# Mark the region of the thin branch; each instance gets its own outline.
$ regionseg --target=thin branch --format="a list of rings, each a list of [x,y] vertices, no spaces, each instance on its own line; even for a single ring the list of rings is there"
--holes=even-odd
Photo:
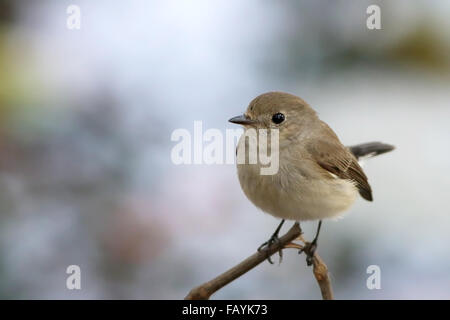
[[[187,300],[206,300],[210,298],[210,296],[223,287],[255,267],[274,254],[285,248],[293,248],[301,250],[305,247],[292,241],[299,240],[306,244],[308,243],[303,239],[301,229],[298,223],[295,223],[287,233],[281,237],[278,242],[263,250],[252,255],[234,267],[213,279],[191,290],[185,298]],[[328,272],[327,266],[316,252],[313,259],[313,273],[317,281],[321,291],[322,297],[325,300],[333,300],[333,293],[331,283]]]
[[[326,264],[323,261],[319,255],[315,251],[313,259],[313,273],[318,283],[321,293],[323,300],[333,300],[334,298],[331,282]],[[296,243],[291,243],[287,245],[286,244],[285,248],[292,248],[301,250],[305,247]],[[307,243],[301,235],[295,240],[300,240],[305,243]]]
[[[226,285],[252,269],[267,259],[267,257],[271,256],[284,248],[285,246],[293,241],[300,236],[302,232],[298,223],[295,223],[286,234],[280,237],[279,241],[259,252],[257,252],[240,263],[222,274],[211,280],[191,290],[185,299],[190,300],[204,300],[209,299],[211,295]]]
[[[326,264],[323,261],[318,254],[315,254],[313,260],[313,272],[316,279],[320,288],[323,300],[333,300],[334,298],[331,282]]]

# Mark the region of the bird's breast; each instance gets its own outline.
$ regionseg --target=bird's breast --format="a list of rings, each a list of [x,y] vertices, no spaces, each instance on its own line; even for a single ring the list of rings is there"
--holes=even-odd
[[[330,176],[318,176],[310,173],[310,166],[315,165],[310,160],[292,161],[281,153],[279,171],[273,175],[260,175],[261,164],[238,164],[238,175],[241,186],[245,194],[252,203],[264,211],[276,217],[298,221],[313,220],[335,217],[348,208],[356,199],[358,192],[353,182]]]

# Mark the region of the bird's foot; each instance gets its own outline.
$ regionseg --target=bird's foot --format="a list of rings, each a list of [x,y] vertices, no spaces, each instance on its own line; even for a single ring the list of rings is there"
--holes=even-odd
[[[303,248],[299,251],[299,255],[300,254],[303,252],[305,253],[306,257],[306,262],[308,266],[311,266],[313,263],[314,256],[315,252],[317,249],[317,239],[315,239],[311,242],[307,242]]]
[[[277,233],[274,233],[269,240],[260,245],[257,250],[259,252],[263,251],[268,249],[274,245],[277,245],[280,241]],[[281,263],[282,259],[282,248],[280,248],[279,252],[278,250],[279,256],[279,263]],[[267,259],[270,264],[274,264],[273,263],[269,254],[267,254]]]

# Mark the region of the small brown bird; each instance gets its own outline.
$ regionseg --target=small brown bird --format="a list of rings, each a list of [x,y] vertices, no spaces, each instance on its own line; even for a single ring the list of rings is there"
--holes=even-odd
[[[315,111],[302,99],[291,94],[280,92],[269,92],[256,97],[249,105],[244,115],[232,118],[230,122],[243,125],[246,133],[249,129],[279,129],[279,169],[274,175],[261,175],[260,168],[264,165],[260,164],[238,163],[238,175],[241,186],[246,196],[260,209],[282,220],[270,240],[262,244],[259,249],[278,241],[278,234],[286,218],[296,221],[319,220],[317,232],[307,251],[307,261],[310,266],[316,246],[322,219],[337,217],[354,203],[358,194],[368,201],[372,201],[372,191],[367,178],[357,160],[364,156],[374,156],[393,150],[393,146],[377,142],[367,143],[350,147],[345,147],[330,127],[318,117]],[[238,149],[248,147],[248,141],[245,134],[240,138]]]

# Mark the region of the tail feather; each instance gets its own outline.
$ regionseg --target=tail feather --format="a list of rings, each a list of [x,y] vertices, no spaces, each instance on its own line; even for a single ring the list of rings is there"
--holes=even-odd
[[[357,159],[359,159],[363,157],[370,157],[378,155],[391,151],[396,148],[392,145],[387,144],[379,142],[369,142],[348,147],[350,151],[354,154]]]

